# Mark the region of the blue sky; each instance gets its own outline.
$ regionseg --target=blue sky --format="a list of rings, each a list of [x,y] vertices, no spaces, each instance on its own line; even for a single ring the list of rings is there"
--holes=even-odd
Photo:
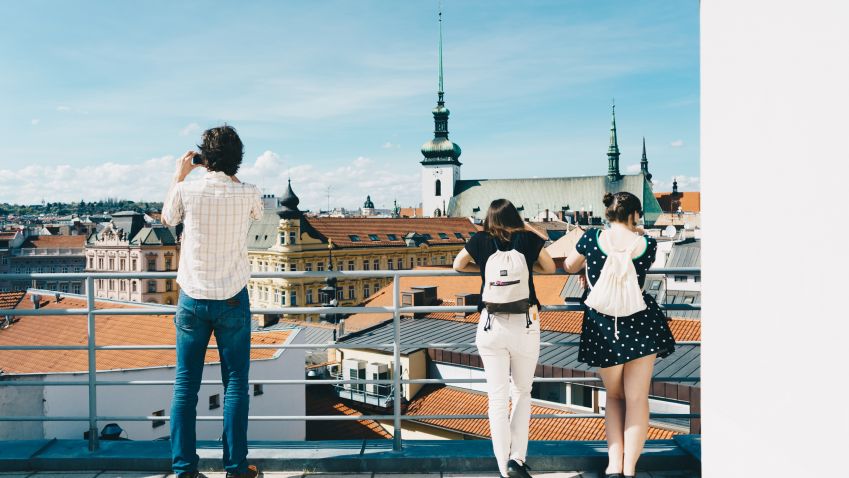
[[[404,206],[419,203],[420,145],[432,137],[437,80],[437,1],[358,1],[290,2],[106,2],[3,2],[0,6],[0,106],[0,202],[28,203],[113,197],[160,201],[172,172],[174,159],[198,142],[201,130],[226,122],[236,127],[246,146],[241,178],[279,195],[290,175],[303,208],[326,208],[328,186],[333,206],[358,207],[369,193],[378,207],[390,207],[394,199]],[[656,191],[670,190],[672,176],[679,176],[682,190],[699,190],[699,22],[697,1],[444,1],[445,82],[450,138],[462,146],[463,179],[594,175],[605,173],[611,98],[616,98],[622,171],[639,163],[642,135],[645,139]]]

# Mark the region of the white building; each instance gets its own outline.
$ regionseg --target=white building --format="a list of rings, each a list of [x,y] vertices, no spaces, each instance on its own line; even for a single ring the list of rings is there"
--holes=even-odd
[[[41,382],[46,386],[0,386],[0,416],[88,416],[88,390],[86,386],[47,386],[51,381],[87,381],[87,351],[66,351],[0,351],[0,380],[29,380]],[[128,381],[173,380],[175,375],[175,355],[173,350],[99,350],[97,381]],[[99,345],[143,345],[174,344],[174,328],[171,315],[102,315],[97,318],[96,336]],[[102,417],[170,415],[172,385],[126,385],[122,386],[97,386],[97,413]],[[0,345],[82,344],[86,342],[86,318],[82,316],[19,316],[17,321],[0,332]],[[250,385],[250,415],[305,415],[304,385],[258,385]],[[250,379],[302,379],[304,375],[304,349],[253,349]],[[0,439],[82,439],[89,426],[85,421],[37,422],[0,422]],[[249,424],[249,440],[304,440],[306,424],[302,421],[284,422],[254,421]],[[116,423],[126,432],[123,436],[133,440],[152,440],[169,436],[168,421],[105,420],[98,424],[100,431],[108,423]],[[198,416],[223,414],[223,385],[202,385],[198,397]],[[252,333],[252,344],[291,344],[304,343],[300,328],[294,327],[290,330]],[[222,431],[222,421],[198,421],[197,436],[199,440],[218,440]],[[57,304],[52,296],[42,295],[42,308],[84,308],[84,298],[68,295]],[[203,375],[204,380],[221,380],[217,351],[211,350],[207,355]],[[98,307],[123,308],[131,305],[98,301]],[[15,308],[32,308],[28,293]]]

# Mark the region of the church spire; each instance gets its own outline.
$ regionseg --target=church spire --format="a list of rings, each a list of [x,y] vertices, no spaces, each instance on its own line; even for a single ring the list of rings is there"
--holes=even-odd
[[[443,71],[443,47],[442,24],[442,18],[441,5],[440,10],[438,15],[439,31],[439,39],[438,56],[439,60],[438,93],[438,103],[444,104],[444,100],[443,98],[444,94]]]
[[[434,139],[423,144],[421,150],[424,157],[422,164],[453,164],[460,165],[458,159],[461,153],[460,146],[448,140],[448,130],[447,125],[450,112],[445,106],[444,95],[443,46],[442,19],[441,7],[438,16],[439,30],[438,53],[438,99],[436,107],[432,110],[434,121]]]
[[[651,173],[648,170],[648,161],[646,153],[645,137],[643,137],[642,148],[642,155],[640,164],[641,168],[641,172],[643,173],[647,180],[651,181],[652,177]]]
[[[619,171],[619,159],[620,153],[618,143],[616,124],[615,117],[615,101],[612,107],[612,120],[610,132],[610,143],[607,155],[608,157],[608,171],[607,175],[609,180],[614,181],[621,179],[621,175]]]

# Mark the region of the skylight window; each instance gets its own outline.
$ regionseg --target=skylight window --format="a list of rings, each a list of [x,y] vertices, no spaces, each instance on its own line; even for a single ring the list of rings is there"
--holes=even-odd
[[[369,237],[371,241],[379,241],[379,239],[377,235],[375,234],[369,234]]]
[[[461,239],[463,239],[463,234],[459,232],[455,232],[454,234],[456,238]]]
[[[387,234],[387,236],[390,241],[394,241],[397,240],[397,236],[394,234]]]
[[[438,234],[441,239],[448,239],[449,237],[447,233],[442,232],[438,233]]]
[[[349,235],[350,240],[353,242],[358,242],[360,241],[360,237],[357,235]]]

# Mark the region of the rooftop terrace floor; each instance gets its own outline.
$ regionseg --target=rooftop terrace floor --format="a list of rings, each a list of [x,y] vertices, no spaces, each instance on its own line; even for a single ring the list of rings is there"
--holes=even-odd
[[[251,442],[248,460],[262,469],[268,478],[314,475],[329,477],[338,476],[391,477],[400,478],[408,476],[437,477],[485,477],[498,475],[489,440],[406,440],[402,451],[393,451],[391,440],[339,440],[335,441],[285,442]],[[170,450],[168,441],[102,441],[99,450],[90,453],[84,440],[0,441],[0,478],[58,478],[64,476],[71,478],[139,478],[168,476],[170,472]],[[534,476],[561,477],[593,477],[607,464],[606,445],[604,441],[533,441],[529,443],[527,463],[534,469]],[[647,442],[639,464],[643,478],[699,477],[700,461],[700,435],[683,435],[671,440],[651,440]],[[198,442],[199,468],[210,478],[224,478],[221,472],[221,448],[219,442]]]

